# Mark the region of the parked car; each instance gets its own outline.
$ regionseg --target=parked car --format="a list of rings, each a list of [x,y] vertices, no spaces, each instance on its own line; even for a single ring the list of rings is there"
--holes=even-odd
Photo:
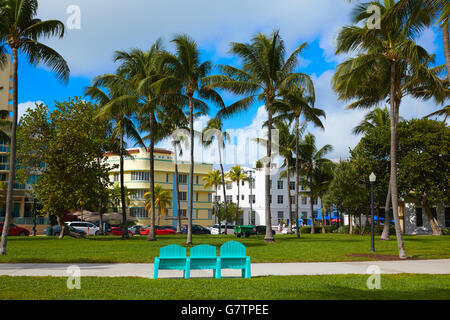
[[[24,228],[18,226],[14,224],[10,224],[10,227],[8,232],[8,236],[29,236],[30,232],[30,231]],[[2,234],[4,225],[4,222],[1,222],[0,225],[0,235]]]
[[[235,236],[239,237],[244,236],[244,237],[248,237],[251,235],[261,235],[261,234],[265,235],[266,233],[266,226],[262,226],[241,225],[234,227],[234,232]],[[272,231],[272,235],[275,235],[275,231],[273,229]]]
[[[211,230],[210,229],[211,234],[218,235],[219,233],[219,224],[215,224],[215,226],[214,224]],[[228,225],[227,230],[227,234],[232,234],[234,231],[234,225]],[[225,224],[221,225],[221,234],[224,234],[225,232]]]
[[[92,235],[96,236],[99,235],[100,228],[94,224],[89,222],[74,221],[72,222],[66,222],[66,225],[69,225],[75,228],[83,231],[88,235]]]
[[[115,236],[122,236],[122,227],[111,227],[111,234]],[[131,236],[133,236],[133,233],[129,230],[128,229],[128,234]]]
[[[288,227],[286,227],[282,229],[281,233],[283,234],[287,234],[288,231]],[[292,230],[295,234],[297,228],[296,226],[292,226]]]
[[[168,229],[172,230],[176,232],[177,230],[177,228],[173,226],[162,226],[162,228],[167,229]]]
[[[194,225],[193,223],[192,228],[192,234],[211,234],[211,231],[204,227],[200,225]],[[185,226],[182,226],[182,233],[186,234],[188,226],[187,225],[183,225]]]
[[[66,224],[66,228],[72,232],[77,233],[80,235],[84,236],[87,234],[83,230],[77,229],[71,226]],[[61,229],[59,225],[56,225],[52,226],[52,235],[55,236],[59,236],[61,232]]]
[[[155,226],[155,234],[158,235],[167,235],[176,234],[176,231],[160,226]],[[140,230],[140,234],[143,235],[148,235],[150,232],[151,226],[146,226]]]
[[[140,225],[137,225],[133,226],[127,229],[134,235],[138,235],[142,234],[140,232],[142,228],[143,228],[145,227]]]

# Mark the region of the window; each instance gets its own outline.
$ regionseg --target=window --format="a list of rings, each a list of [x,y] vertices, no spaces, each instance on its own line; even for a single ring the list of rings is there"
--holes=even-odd
[[[291,196],[290,199],[291,206],[292,205],[296,204],[295,203],[295,196]]]
[[[250,213],[250,223],[251,225],[255,225],[256,223],[256,217],[255,213],[257,212],[253,211]]]
[[[422,208],[417,208],[416,206],[416,227],[422,227],[423,225]]]
[[[180,209],[178,210],[180,217],[186,217],[187,215],[187,210],[185,209]]]
[[[241,200],[244,200],[245,196],[243,195],[241,195]]]
[[[255,189],[255,180],[253,177],[250,181],[249,179],[249,188],[254,189]]]
[[[450,227],[450,207],[446,207],[445,210],[445,227]]]
[[[318,215],[318,211],[317,210],[313,210],[313,218],[316,219],[317,219]]]
[[[215,196],[215,200],[216,202],[220,202],[221,200],[221,196],[217,195],[219,196]]]
[[[295,190],[295,182],[290,181],[292,182],[289,183],[290,187],[290,190]]]
[[[208,202],[212,203],[210,202],[212,202],[213,194],[209,193],[208,196]]]
[[[144,194],[149,191],[145,190],[132,190],[132,194],[130,196],[131,199],[136,200],[140,199],[144,199]]]
[[[179,197],[180,201],[187,201],[187,192],[179,192]]]
[[[242,186],[245,186],[245,182],[246,181],[242,180]]]
[[[318,204],[318,200],[316,200],[318,199],[314,200],[314,205],[317,205]]]
[[[149,172],[132,172],[131,179],[133,181],[149,181]]]
[[[226,190],[231,190],[232,188],[232,183],[227,183],[226,186]]]
[[[282,211],[278,211],[278,223],[281,223],[282,220],[284,220],[284,212]]]
[[[253,203],[253,205],[256,201],[254,200],[256,200],[256,196],[254,195],[250,195],[249,198],[249,203]]]
[[[199,177],[197,174],[196,179],[196,183],[198,186],[199,182]]]
[[[114,182],[118,182],[119,180],[119,174],[117,173],[115,174],[114,175]]]
[[[239,201],[239,195],[236,196],[236,201]]]
[[[272,180],[268,181],[271,182],[269,184],[271,189],[272,187]]]
[[[302,205],[307,205],[307,199],[308,198],[304,197],[302,199]]]
[[[270,205],[272,202],[272,194],[271,196],[270,194],[269,199]]]
[[[278,195],[277,199],[277,203],[279,204],[283,204],[283,195]]]
[[[182,175],[178,175],[178,182],[181,184],[187,184],[188,178],[189,177],[185,174],[180,174]]]
[[[278,180],[277,182],[277,186],[278,190],[282,190],[283,188],[283,181],[282,180]]]
[[[130,214],[132,217],[141,218],[147,218],[148,216],[148,212],[146,211],[144,207],[138,207],[134,208],[130,208]]]
[[[227,195],[226,198],[226,202],[228,203],[232,203],[232,195]]]
[[[198,192],[194,193],[196,194],[196,200],[194,201],[199,201],[199,196]]]
[[[170,182],[169,181],[169,175],[170,174],[166,173],[166,183]]]

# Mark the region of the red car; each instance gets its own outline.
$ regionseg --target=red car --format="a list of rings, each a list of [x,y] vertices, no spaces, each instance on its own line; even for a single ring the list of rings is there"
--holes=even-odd
[[[10,227],[8,234],[8,236],[29,236],[30,232],[30,231],[24,228],[16,226],[15,224],[11,224]],[[0,225],[0,234],[2,234],[4,225],[4,222],[1,222]]]
[[[122,228],[120,227],[112,227],[111,230],[111,234],[113,235],[122,236]],[[128,233],[131,237],[133,235],[131,231],[129,230],[128,229]]]
[[[159,226],[155,226],[155,234],[158,235],[167,235],[176,234],[176,231]],[[148,235],[150,232],[151,226],[147,226],[145,227],[140,229],[140,234],[143,235]]]

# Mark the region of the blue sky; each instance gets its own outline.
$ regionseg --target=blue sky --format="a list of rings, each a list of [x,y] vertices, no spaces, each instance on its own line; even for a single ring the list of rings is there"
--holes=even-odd
[[[299,70],[312,76],[316,85],[317,106],[327,111],[326,131],[309,128],[317,137],[317,143],[321,145],[328,143],[335,146],[331,158],[348,157],[348,148],[353,148],[360,138],[351,134],[351,129],[361,121],[364,115],[364,111],[346,111],[344,102],[338,101],[331,88],[330,81],[334,68],[346,57],[335,57],[334,52],[334,40],[340,28],[348,23],[352,5],[346,0],[229,0],[225,2],[200,0],[153,0],[149,1],[135,0],[122,1],[118,0],[40,0],[39,17],[43,19],[58,19],[64,22],[70,17],[66,9],[71,5],[78,5],[81,11],[81,29],[68,30],[64,39],[52,39],[44,41],[60,52],[68,62],[71,69],[71,77],[68,86],[60,83],[46,68],[29,66],[21,56],[20,63],[20,85],[19,98],[21,112],[39,100],[52,107],[55,100],[64,101],[70,96],[83,96],[84,89],[96,75],[114,72],[116,66],[112,61],[113,50],[126,50],[136,47],[147,49],[158,37],[162,37],[166,45],[170,49],[170,40],[176,33],[188,33],[198,42],[204,58],[216,64],[228,64],[237,65],[238,61],[228,53],[230,42],[247,42],[258,32],[269,33],[278,28],[286,44],[288,54],[301,43],[307,42],[308,46],[301,56]],[[248,110],[225,121],[225,127],[229,129],[259,127],[264,117],[264,112],[258,103]],[[431,101],[426,103],[406,99],[401,112],[404,118],[421,117],[437,109]],[[438,63],[444,63],[440,35],[434,30],[426,30],[419,41],[427,50],[436,54]],[[199,120],[198,128],[216,114],[213,106],[209,116]],[[225,102],[232,103],[235,99],[228,96]]]

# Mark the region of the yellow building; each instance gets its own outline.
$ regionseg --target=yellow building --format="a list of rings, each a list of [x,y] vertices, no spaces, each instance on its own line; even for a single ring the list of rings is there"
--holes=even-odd
[[[124,185],[133,193],[129,207],[129,214],[139,219],[139,224],[146,225],[150,224],[150,219],[151,215],[145,210],[145,205],[144,194],[150,191],[149,179],[150,165],[149,153],[145,148],[127,150],[131,157],[125,157],[124,162]],[[155,184],[159,184],[165,189],[172,191],[172,204],[168,209],[167,216],[161,216],[161,225],[177,225],[177,197],[175,183],[175,166],[172,152],[164,149],[159,149],[155,148],[154,152],[155,168]],[[203,185],[203,177],[207,176],[209,172],[213,170],[213,165],[204,163],[195,163],[194,169],[193,224],[198,224],[204,226],[213,225],[212,208],[212,196],[213,192],[212,188],[206,189]],[[178,164],[180,199],[180,215],[184,218],[183,223],[187,223],[187,214],[188,188],[190,164],[179,160]],[[110,180],[115,183],[120,183],[120,169],[116,168],[110,171]],[[107,154],[107,163],[114,165],[119,165],[120,161],[120,157],[112,154]]]

